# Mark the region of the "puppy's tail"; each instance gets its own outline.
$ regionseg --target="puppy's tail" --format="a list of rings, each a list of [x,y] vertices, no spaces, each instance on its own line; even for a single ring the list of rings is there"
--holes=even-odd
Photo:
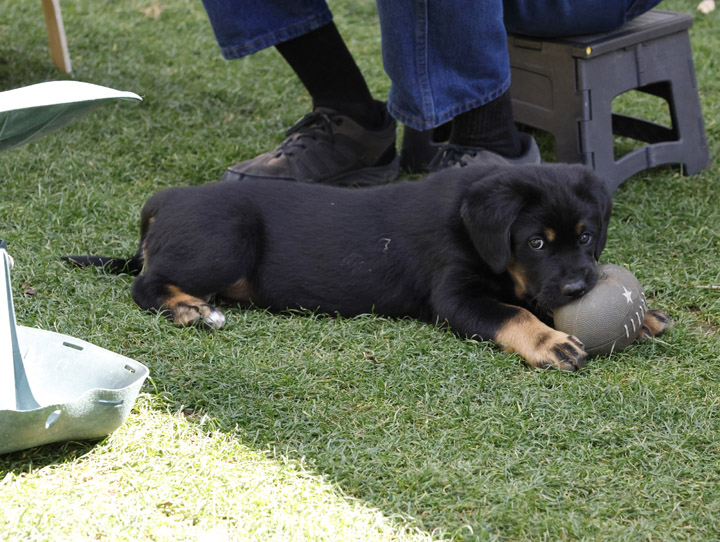
[[[127,273],[133,275],[138,275],[141,271],[143,267],[143,259],[141,254],[137,253],[133,257],[125,259],[121,258],[88,255],[70,256],[65,256],[61,259],[72,265],[79,267],[91,267],[91,266],[103,268],[108,273],[116,274]]]

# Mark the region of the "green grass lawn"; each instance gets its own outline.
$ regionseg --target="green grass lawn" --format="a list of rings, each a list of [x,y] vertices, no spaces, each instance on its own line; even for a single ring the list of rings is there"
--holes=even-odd
[[[54,135],[0,155],[0,233],[16,263],[12,276],[18,323],[73,335],[147,364],[152,374],[125,424],[103,441],[56,444],[0,456],[0,538],[4,540],[577,540],[716,540],[720,538],[720,107],[720,10],[705,16],[695,11],[696,1],[669,0],[663,7],[696,15],[691,37],[713,168],[688,179],[673,166],[636,175],[616,191],[614,213],[603,261],[627,265],[643,283],[652,306],[669,311],[677,323],[671,334],[609,357],[592,359],[580,372],[536,371],[491,344],[459,339],[447,331],[413,321],[366,316],[348,319],[225,308],[229,326],[219,333],[177,328],[163,318],[139,311],[130,298],[130,277],[67,268],[58,258],[69,253],[131,254],[136,248],[139,208],[158,188],[215,181],[229,164],[270,149],[310,106],[303,89],[273,49],[233,63],[222,60],[200,0],[62,1],[75,79],[139,93],[144,102],[110,104]],[[0,91],[63,77],[50,62],[40,2],[0,1]],[[337,23],[378,98],[390,88],[382,68],[374,1],[334,1]],[[658,104],[624,100],[625,111],[652,116]]]

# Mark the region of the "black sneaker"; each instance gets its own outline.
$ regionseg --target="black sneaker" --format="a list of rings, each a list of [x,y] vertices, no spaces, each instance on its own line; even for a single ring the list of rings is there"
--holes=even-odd
[[[286,139],[273,151],[231,166],[222,176],[222,180],[268,179],[323,183],[348,186],[361,186],[388,183],[399,175],[399,160],[395,147],[396,123],[385,110],[384,126],[377,130],[368,130],[349,118],[332,109],[319,107],[299,120],[286,133]]]
[[[540,152],[536,142],[533,137],[526,133],[520,132],[520,138],[522,146],[522,155],[512,158],[505,157],[495,152],[481,148],[462,147],[458,145],[448,144],[440,148],[428,166],[431,171],[436,171],[440,169],[464,167],[478,165],[494,164],[501,165],[541,164]]]

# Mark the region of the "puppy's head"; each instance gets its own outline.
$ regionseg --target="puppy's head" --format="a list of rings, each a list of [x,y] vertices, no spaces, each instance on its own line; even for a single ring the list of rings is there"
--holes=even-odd
[[[495,171],[472,184],[465,195],[461,207],[461,215],[466,229],[479,256],[495,274],[508,273],[514,284],[516,297],[539,312],[546,312],[580,297],[592,288],[597,280],[596,263],[605,245],[608,223],[611,211],[611,198],[605,186],[586,166],[557,164],[536,166],[512,166]]]

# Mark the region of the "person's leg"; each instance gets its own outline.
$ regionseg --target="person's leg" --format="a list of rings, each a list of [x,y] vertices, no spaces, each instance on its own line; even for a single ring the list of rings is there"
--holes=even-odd
[[[427,0],[409,2],[405,0],[377,0],[381,28],[384,67],[392,82],[387,108],[397,120],[416,130],[425,130],[439,126],[460,114],[493,101],[506,92],[510,84],[509,62],[503,18],[502,0],[432,2]]]
[[[377,0],[382,32],[384,66],[392,82],[388,107],[394,117],[415,130],[427,130],[452,120],[450,136],[451,154],[444,148],[442,163],[466,163],[459,159],[468,148],[474,158],[482,159],[490,154],[521,161],[539,161],[539,152],[531,139],[518,133],[514,122],[509,92],[510,74],[506,32],[504,27],[502,0],[435,2],[406,2],[402,0]]]
[[[384,123],[384,107],[374,100],[362,74],[333,22],[303,35],[275,46],[299,78],[311,96],[314,108],[329,108],[349,117],[368,129],[379,129]]]
[[[312,99],[313,110],[289,130],[283,143],[273,151],[231,166],[222,177],[226,180],[252,178],[275,179],[342,184],[375,184],[392,180],[399,171],[395,147],[395,122],[388,114],[384,104],[374,100],[358,67],[331,19],[331,15],[323,0],[314,0],[310,2],[248,0],[203,0],[220,47],[225,58],[238,58],[265,47],[274,45],[302,82]]]
[[[523,150],[520,135],[514,122],[512,106],[509,90],[494,100],[483,105],[460,114],[453,119],[449,140],[450,144],[472,148],[483,148],[499,154],[506,157],[515,158],[521,155]]]

